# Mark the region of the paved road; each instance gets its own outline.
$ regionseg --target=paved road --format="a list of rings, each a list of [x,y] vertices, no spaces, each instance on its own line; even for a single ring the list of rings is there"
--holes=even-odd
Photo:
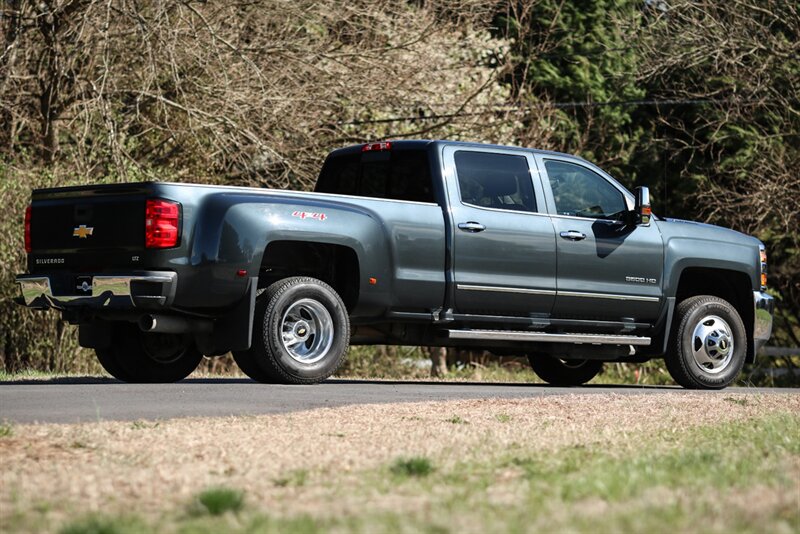
[[[246,379],[190,379],[174,384],[142,385],[120,383],[111,379],[91,378],[71,378],[46,381],[0,382],[0,419],[19,423],[42,422],[67,423],[106,420],[164,419],[173,417],[247,415],[281,413],[324,407],[391,402],[406,402],[482,398],[525,398],[548,395],[593,394],[609,393],[628,394],[645,394],[686,391],[675,387],[593,386],[578,388],[562,388],[525,384],[507,384],[331,380],[316,386],[261,385]],[[800,394],[800,389],[729,388],[723,392],[707,392],[707,394],[734,394],[747,392]]]

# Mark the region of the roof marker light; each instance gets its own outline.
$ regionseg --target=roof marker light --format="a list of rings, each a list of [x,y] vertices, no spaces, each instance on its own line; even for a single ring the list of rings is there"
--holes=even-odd
[[[391,142],[387,141],[382,142],[370,143],[362,145],[362,152],[379,151],[386,151],[391,150]]]

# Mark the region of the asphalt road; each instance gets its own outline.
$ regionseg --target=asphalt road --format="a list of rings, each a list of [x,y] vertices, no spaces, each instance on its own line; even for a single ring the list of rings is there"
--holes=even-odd
[[[561,388],[528,384],[509,384],[418,382],[332,380],[313,386],[262,385],[246,379],[191,379],[173,384],[142,385],[121,383],[110,379],[92,378],[71,378],[46,381],[0,382],[0,420],[21,423],[66,423],[108,420],[166,419],[175,417],[249,415],[292,412],[317,408],[362,404],[484,398],[527,398],[546,395],[597,394],[607,393],[628,394],[647,394],[686,391],[676,387],[628,386],[589,386],[578,388]],[[707,394],[770,393],[800,393],[798,389],[730,388],[720,392],[707,392]]]

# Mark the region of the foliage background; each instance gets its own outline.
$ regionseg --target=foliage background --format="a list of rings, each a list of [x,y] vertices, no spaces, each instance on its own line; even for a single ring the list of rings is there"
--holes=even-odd
[[[757,236],[768,245],[771,289],[780,301],[773,344],[800,346],[800,45],[800,18],[796,4],[782,1],[551,0],[489,1],[470,0],[340,1],[284,0],[135,2],[131,0],[3,0],[0,15],[0,201],[7,211],[0,221],[0,369],[10,373],[22,369],[83,372],[97,369],[92,356],[77,347],[75,329],[62,325],[54,313],[35,313],[12,304],[15,273],[23,272],[22,217],[32,189],[45,186],[152,179],[309,189],[327,151],[343,145],[384,138],[450,138],[539,147],[579,154],[603,166],[628,186],[651,185],[656,213],[722,224]]]

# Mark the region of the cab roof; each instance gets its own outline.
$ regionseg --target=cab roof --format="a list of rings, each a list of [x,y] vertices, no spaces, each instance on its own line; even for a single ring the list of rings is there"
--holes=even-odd
[[[408,150],[423,150],[428,148],[432,145],[462,146],[468,148],[488,148],[520,150],[545,155],[555,155],[589,162],[580,156],[554,151],[533,148],[508,145],[499,145],[487,143],[461,141],[439,140],[389,140],[383,141],[374,141],[345,147],[333,150],[329,156],[334,156],[343,155],[361,152],[365,145],[370,145],[382,142],[387,142],[391,143],[391,149]]]

